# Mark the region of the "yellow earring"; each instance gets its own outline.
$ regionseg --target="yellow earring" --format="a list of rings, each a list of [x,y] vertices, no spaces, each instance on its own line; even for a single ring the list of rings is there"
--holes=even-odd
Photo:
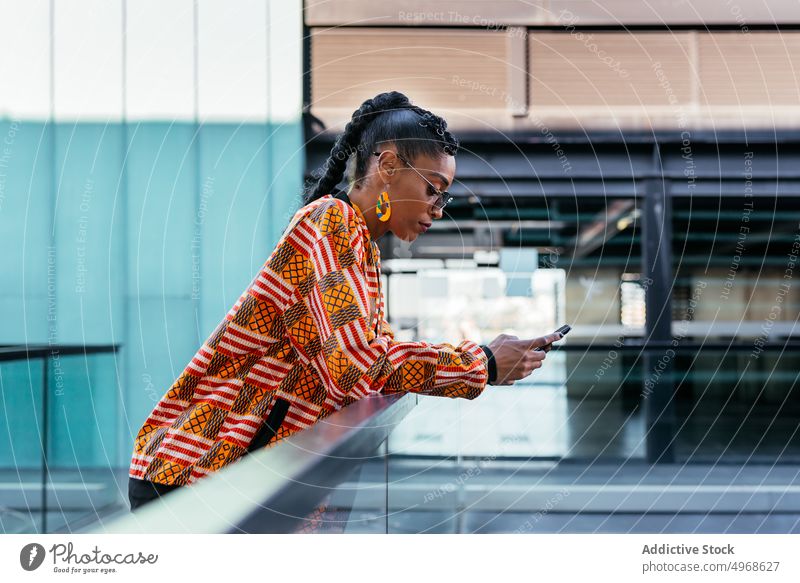
[[[380,221],[385,222],[389,220],[391,213],[391,208],[390,203],[387,192],[383,191],[379,196],[377,202],[376,209],[376,213]]]

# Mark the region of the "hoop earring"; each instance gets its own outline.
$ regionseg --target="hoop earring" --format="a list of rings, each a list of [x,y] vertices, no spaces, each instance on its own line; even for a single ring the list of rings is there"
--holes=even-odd
[[[378,217],[381,222],[385,222],[389,220],[391,213],[391,208],[390,201],[388,197],[388,193],[385,189],[379,196],[377,201],[376,208],[376,213]]]

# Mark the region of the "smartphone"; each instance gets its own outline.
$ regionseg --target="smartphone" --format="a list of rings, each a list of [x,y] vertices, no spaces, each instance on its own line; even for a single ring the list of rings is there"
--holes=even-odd
[[[554,333],[561,333],[562,337],[566,335],[571,329],[571,325],[565,325],[561,327],[554,331]],[[541,351],[548,346],[552,346],[549,344],[537,348],[533,350],[537,351]]]

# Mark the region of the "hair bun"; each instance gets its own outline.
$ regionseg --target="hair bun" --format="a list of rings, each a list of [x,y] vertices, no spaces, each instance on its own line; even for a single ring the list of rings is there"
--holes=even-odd
[[[442,151],[453,156],[459,148],[458,140],[447,131],[446,121],[427,110],[412,104],[406,95],[397,91],[388,91],[365,100],[353,113],[343,132],[338,135],[328,158],[320,169],[312,173],[317,183],[310,183],[304,197],[304,205],[325,194],[339,191],[335,188],[345,176],[350,158],[355,154],[355,163],[351,169],[356,179],[364,176],[366,165],[376,144],[396,140],[414,140],[423,144],[422,148],[432,156]],[[412,112],[420,117],[418,124],[427,130],[420,130],[414,123],[414,117],[407,112]]]

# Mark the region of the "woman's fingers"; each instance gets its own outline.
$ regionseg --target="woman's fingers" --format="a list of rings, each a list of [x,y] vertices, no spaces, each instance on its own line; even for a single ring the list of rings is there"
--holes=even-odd
[[[550,349],[553,342],[560,340],[563,336],[559,333],[553,333],[548,335],[534,339],[529,342],[529,350],[541,349],[538,351],[546,351]]]

